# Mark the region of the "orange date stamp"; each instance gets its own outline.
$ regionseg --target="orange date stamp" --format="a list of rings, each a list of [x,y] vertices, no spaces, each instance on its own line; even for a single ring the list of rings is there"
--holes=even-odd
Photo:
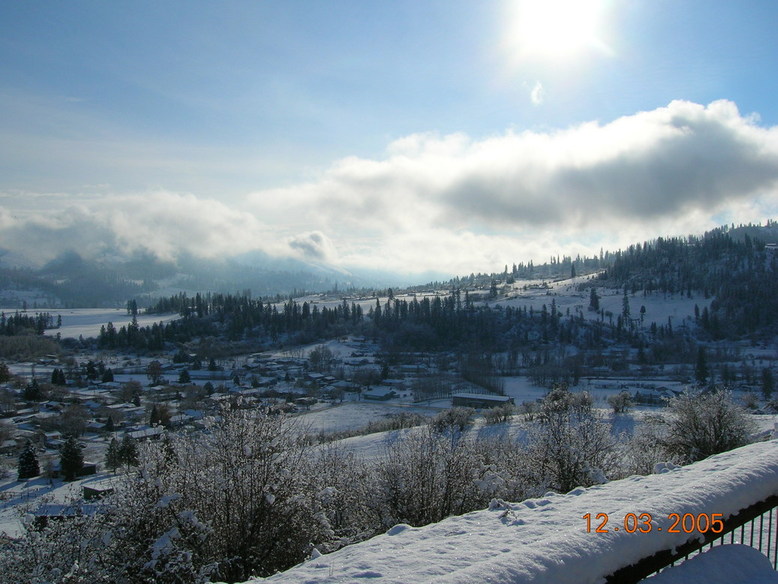
[[[697,514],[689,513],[670,513],[664,518],[669,525],[661,526],[651,513],[627,513],[623,517],[613,518],[607,513],[598,513],[592,517],[592,513],[587,513],[582,516],[586,523],[586,533],[606,533],[623,531],[629,533],[647,533],[663,531],[667,533],[722,533],[724,529],[723,514],[719,513],[701,513]]]

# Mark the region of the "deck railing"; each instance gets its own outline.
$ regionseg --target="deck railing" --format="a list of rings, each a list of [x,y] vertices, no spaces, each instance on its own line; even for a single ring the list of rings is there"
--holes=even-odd
[[[711,531],[701,534],[675,549],[660,551],[630,566],[621,569],[606,577],[606,582],[613,584],[627,584],[636,583],[651,575],[655,574],[667,567],[674,565],[716,545],[731,544],[743,544],[757,549],[770,559],[774,569],[778,569],[778,495],[774,495],[742,510],[737,514],[723,521],[723,529],[716,534]]]

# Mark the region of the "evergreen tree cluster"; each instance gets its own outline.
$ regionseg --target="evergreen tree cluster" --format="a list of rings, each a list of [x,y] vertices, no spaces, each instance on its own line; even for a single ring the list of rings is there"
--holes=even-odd
[[[51,384],[55,385],[64,386],[68,383],[66,377],[64,370],[60,368],[53,368],[51,375]]]
[[[155,338],[161,343],[167,341],[185,342],[201,334],[222,334],[231,340],[250,338],[271,342],[287,339],[296,342],[306,342],[357,332],[377,337],[391,350],[437,350],[460,349],[501,350],[523,346],[537,341],[570,343],[577,342],[599,346],[602,340],[602,325],[588,323],[582,316],[563,316],[553,300],[538,311],[530,307],[475,307],[468,293],[456,289],[450,295],[407,299],[389,298],[383,303],[377,299],[365,314],[360,305],[345,301],[332,307],[290,300],[280,305],[246,297],[216,294],[188,298],[183,294],[161,300],[154,306],[155,311],[177,306],[184,318],[173,322],[146,327],[134,327],[131,334],[123,327],[117,332],[111,323],[100,334],[98,345],[109,349],[126,346],[130,338],[142,339]],[[134,346],[151,347],[152,341],[142,340]]]
[[[42,335],[48,329],[54,328],[54,320],[50,313],[38,313],[33,315],[17,312],[7,316],[5,312],[0,313],[0,335],[11,336],[22,334],[35,334]]]
[[[613,262],[614,254],[610,252],[601,251],[599,256],[590,257],[578,255],[574,258],[570,256],[551,256],[548,262],[536,265],[533,261],[513,263],[511,268],[507,264],[502,272],[484,273],[472,273],[468,276],[453,278],[446,282],[433,282],[410,288],[416,291],[441,288],[456,289],[463,289],[477,287],[483,288],[488,287],[495,283],[503,283],[512,284],[517,280],[555,280],[591,274],[610,266]]]
[[[761,240],[751,235],[760,231],[754,227],[730,230],[724,227],[706,233],[700,237],[661,238],[632,246],[616,254],[613,264],[602,277],[606,281],[634,292],[677,294],[684,294],[691,298],[693,293],[703,294],[706,298],[714,297],[710,309],[704,308],[698,319],[700,324],[714,339],[732,338],[778,325],[778,296],[774,292],[778,286],[778,255]],[[772,227],[767,225],[767,234]]]
[[[24,448],[19,456],[18,463],[18,480],[23,480],[35,477],[40,474],[39,464],[35,450],[30,440],[27,440]]]
[[[109,349],[130,347],[138,349],[161,350],[166,342],[187,342],[196,337],[223,335],[230,340],[239,340],[249,336],[274,342],[295,335],[299,341],[336,336],[353,330],[363,319],[362,309],[358,304],[345,302],[334,307],[320,306],[307,302],[299,303],[293,300],[283,303],[280,310],[277,304],[261,299],[253,299],[247,295],[214,294],[200,295],[190,298],[184,293],[168,298],[161,299],[148,310],[152,313],[166,312],[175,307],[183,318],[165,324],[159,323],[144,327],[139,326],[135,317],[131,323],[118,329],[111,322],[101,328],[98,340],[98,346]]]
[[[122,466],[126,466],[128,468],[132,466],[137,466],[139,453],[136,442],[130,435],[125,433],[120,443],[114,436],[111,441],[106,452],[105,461],[106,467],[113,471]]]

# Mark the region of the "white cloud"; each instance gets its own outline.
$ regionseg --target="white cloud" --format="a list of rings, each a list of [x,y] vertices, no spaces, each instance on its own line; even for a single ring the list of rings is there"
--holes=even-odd
[[[625,245],[638,239],[703,230],[715,225],[713,217],[748,203],[753,209],[775,208],[778,173],[778,129],[758,127],[754,118],[742,116],[732,102],[718,101],[706,106],[678,100],[662,108],[627,116],[605,124],[593,122],[554,132],[508,132],[476,141],[463,135],[414,134],[391,143],[383,160],[352,157],[337,162],[315,182],[251,195],[250,202],[260,215],[278,213],[305,219],[307,227],[323,231],[337,244],[343,263],[390,265],[394,268],[460,270],[466,265],[482,271],[496,266],[482,264],[493,257],[498,267],[501,262],[539,257],[533,251],[547,250],[540,258],[558,250],[563,240],[569,249],[585,250],[594,241],[607,246]],[[431,254],[445,240],[445,248]],[[534,242],[542,240],[546,243],[539,249]]]
[[[477,140],[462,134],[418,133],[391,142],[383,159],[343,158],[310,182],[252,193],[240,206],[228,206],[217,200],[164,191],[134,195],[69,199],[63,195],[44,197],[23,212],[0,211],[0,246],[10,249],[22,247],[42,260],[70,248],[90,255],[147,251],[170,260],[182,252],[211,257],[230,256],[257,249],[274,256],[289,256],[312,261],[409,273],[431,270],[453,274],[493,270],[516,261],[543,261],[558,253],[591,254],[662,235],[698,233],[724,220],[738,222],[774,217],[778,209],[778,129],[759,126],[756,118],[741,115],[733,102],[721,101],[704,106],[679,100],[664,107],[604,123],[592,122],[553,132],[511,131]],[[54,211],[40,212],[47,199]]]
[[[537,81],[533,87],[530,93],[530,98],[532,103],[537,106],[543,104],[545,97],[545,90],[541,82]]]
[[[215,200],[198,198],[192,195],[158,191],[150,193],[106,197],[72,198],[66,204],[59,195],[37,196],[36,209],[29,209],[15,216],[5,213],[0,216],[3,226],[0,236],[0,246],[20,253],[34,262],[42,263],[66,251],[73,250],[86,257],[98,257],[102,255],[126,255],[134,253],[150,253],[164,260],[175,260],[182,252],[208,258],[230,256],[256,249],[277,254],[289,251],[280,243],[275,243],[254,214],[230,208]],[[47,204],[51,210],[41,211]]]

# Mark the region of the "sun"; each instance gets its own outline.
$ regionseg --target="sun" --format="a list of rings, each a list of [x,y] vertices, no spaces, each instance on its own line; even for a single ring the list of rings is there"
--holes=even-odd
[[[505,42],[514,57],[522,61],[529,60],[560,61],[571,60],[591,51],[609,53],[608,47],[602,40],[604,17],[605,0],[518,0],[509,5],[509,13],[506,22]]]

